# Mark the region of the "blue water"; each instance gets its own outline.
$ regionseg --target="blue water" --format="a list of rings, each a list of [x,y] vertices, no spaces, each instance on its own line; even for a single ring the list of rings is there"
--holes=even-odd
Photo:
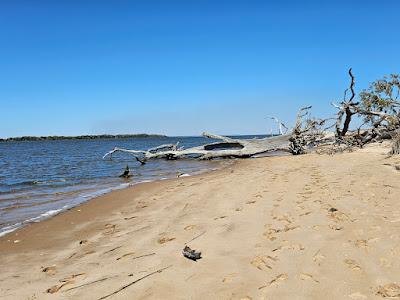
[[[202,137],[168,137],[163,138],[142,138],[120,139],[88,140],[33,141],[27,142],[0,142],[0,236],[30,222],[36,222],[86,201],[94,197],[116,189],[123,188],[137,183],[175,177],[179,173],[194,174],[220,167],[221,162],[215,161],[180,160],[173,161],[153,160],[142,166],[128,154],[119,153],[113,154],[113,159],[102,159],[102,155],[116,147],[134,149],[146,149],[163,144],[180,142],[180,146],[189,147],[196,146],[213,141]],[[134,175],[129,180],[118,178],[128,163]]]

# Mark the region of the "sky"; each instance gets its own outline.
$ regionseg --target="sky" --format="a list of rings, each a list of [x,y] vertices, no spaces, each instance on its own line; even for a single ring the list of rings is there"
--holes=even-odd
[[[341,99],[349,81],[347,70],[351,66],[356,77],[356,92],[368,87],[369,83],[387,74],[400,72],[400,55],[399,22],[400,0],[364,1],[199,1],[88,1],[38,1],[0,0],[0,137],[31,135],[61,135],[139,133],[157,133],[169,135],[199,135],[204,131],[222,134],[262,134],[277,130],[277,125],[265,117],[272,114],[288,124],[293,124],[297,108],[312,104],[312,114],[318,117],[326,117],[337,113],[329,102]]]

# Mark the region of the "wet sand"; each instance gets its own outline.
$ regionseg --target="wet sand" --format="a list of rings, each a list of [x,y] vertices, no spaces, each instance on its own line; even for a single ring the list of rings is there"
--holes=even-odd
[[[196,176],[143,184],[105,195],[46,221],[31,225],[0,238],[0,299],[357,299],[400,298],[400,214],[400,171],[395,168],[400,164],[400,157],[387,158],[388,149],[375,145],[362,150],[330,156],[313,154],[300,156],[273,157],[245,160],[221,170]],[[185,244],[202,252],[203,258],[195,262],[184,258],[181,252]]]

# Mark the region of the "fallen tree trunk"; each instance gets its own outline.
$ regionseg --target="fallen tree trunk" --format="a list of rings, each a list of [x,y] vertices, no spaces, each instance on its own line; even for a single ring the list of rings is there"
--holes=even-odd
[[[287,152],[295,155],[305,153],[308,147],[317,145],[320,143],[331,143],[334,137],[319,129],[327,120],[320,120],[302,119],[307,115],[311,106],[307,106],[299,110],[294,128],[287,134],[258,139],[236,139],[224,136],[207,133],[203,133],[204,137],[221,141],[185,149],[182,147],[178,149],[178,144],[168,144],[145,150],[132,150],[120,148],[115,148],[104,155],[103,158],[110,157],[117,152],[129,153],[143,164],[148,160],[155,159],[162,159],[172,160],[186,158],[192,158],[206,160],[221,158],[244,158],[265,156],[267,154],[279,151]],[[282,122],[282,126],[286,127]]]
[[[222,140],[219,142],[211,143],[195,147],[185,149],[181,148],[179,149],[173,145],[164,145],[147,150],[132,150],[120,148],[115,148],[111,151],[105,154],[103,158],[110,156],[116,152],[122,152],[131,154],[139,160],[144,162],[148,160],[162,158],[170,160],[185,158],[193,158],[205,160],[219,158],[245,158],[264,155],[276,151],[281,151],[290,152],[290,140],[291,134],[282,135],[259,139],[235,139],[223,136],[207,133],[203,133],[203,136],[211,139]]]

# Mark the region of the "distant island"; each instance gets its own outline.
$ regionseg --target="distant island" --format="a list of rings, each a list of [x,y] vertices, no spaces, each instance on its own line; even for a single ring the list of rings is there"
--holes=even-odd
[[[101,135],[91,135],[69,136],[31,136],[13,137],[2,139],[0,137],[0,142],[19,141],[36,141],[57,140],[74,140],[109,139],[115,139],[138,138],[164,138],[168,136],[156,134],[119,134],[117,135],[103,134]]]

